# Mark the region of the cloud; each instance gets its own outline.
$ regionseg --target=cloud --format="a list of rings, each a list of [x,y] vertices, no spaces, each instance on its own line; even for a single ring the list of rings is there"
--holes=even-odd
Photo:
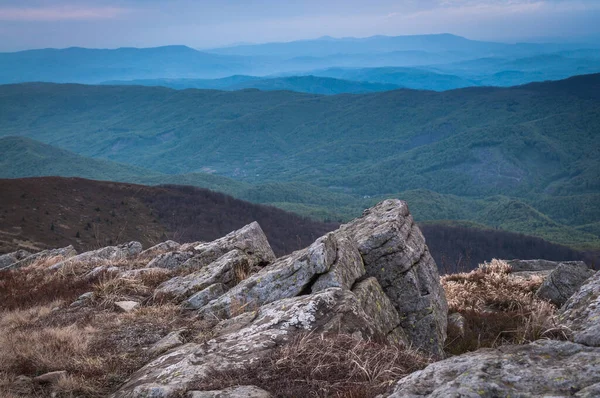
[[[99,20],[112,19],[120,16],[128,12],[127,9],[116,7],[76,7],[65,6],[61,7],[30,7],[26,8],[10,7],[0,7],[0,20],[7,21],[57,21],[80,20]]]

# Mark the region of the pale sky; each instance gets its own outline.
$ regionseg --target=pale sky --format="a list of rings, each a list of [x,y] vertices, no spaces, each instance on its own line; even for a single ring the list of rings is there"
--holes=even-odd
[[[504,41],[543,40],[576,40],[600,37],[600,0],[343,0],[127,0],[0,0],[0,51],[13,51],[36,48],[61,48],[76,46],[97,48],[140,47],[181,44],[197,48],[208,48],[243,42],[257,43],[315,38],[326,35],[335,37],[440,33],[451,33],[474,39]]]

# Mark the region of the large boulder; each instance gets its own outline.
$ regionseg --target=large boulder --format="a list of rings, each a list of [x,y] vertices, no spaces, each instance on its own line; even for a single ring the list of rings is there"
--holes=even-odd
[[[576,293],[587,279],[594,275],[595,271],[589,269],[585,263],[579,262],[561,263],[553,270],[549,274],[536,293],[538,297],[551,302],[558,307],[562,306],[574,293]]]
[[[427,397],[432,398],[455,397],[573,397],[587,398],[598,397],[600,378],[600,349],[565,341],[541,340],[527,345],[503,346],[496,349],[484,349],[454,357],[435,363],[400,380],[389,398],[408,398]]]
[[[187,391],[194,381],[202,381],[213,370],[228,371],[241,368],[267,355],[300,333],[331,334],[344,333],[359,339],[374,339],[400,343],[426,351],[437,357],[442,356],[447,319],[447,305],[435,264],[428,251],[422,235],[410,216],[406,203],[396,200],[388,200],[365,212],[362,217],[318,239],[309,247],[271,262],[274,257],[258,224],[254,223],[219,240],[195,246],[195,255],[187,261],[190,274],[176,277],[162,284],[155,293],[180,299],[194,293],[183,303],[183,307],[197,309],[195,313],[214,325],[212,332],[215,337],[205,344],[186,344],[164,354],[142,368],[116,393],[114,397],[174,397]],[[254,262],[259,270],[245,278],[234,277],[236,265]]]
[[[308,292],[322,290],[328,287],[342,287],[349,290],[357,278],[364,274],[364,268],[358,251],[347,238],[337,239],[335,234],[331,233],[320,238],[308,248],[295,252],[288,256],[281,258],[243,281],[223,295],[200,310],[203,316],[209,318],[227,318],[242,311],[252,310],[261,306],[275,301],[300,295],[304,291]],[[342,262],[337,263],[338,253]],[[347,270],[341,271],[341,266]]]
[[[402,328],[407,335],[413,347],[427,351],[437,357],[442,357],[447,327],[447,316],[448,308],[444,291],[440,283],[437,267],[426,246],[424,237],[410,214],[406,203],[399,200],[387,200],[365,211],[362,217],[342,226],[339,231],[348,235],[355,243],[362,257],[367,275],[376,278],[400,315]]]
[[[578,291],[570,297],[561,309],[559,316],[562,324],[570,329],[573,334],[573,341],[589,346],[600,347],[600,272],[596,272],[592,277],[588,279]]]
[[[371,307],[362,307],[367,299],[381,302],[382,308],[394,309],[380,287],[374,286],[377,282],[373,280],[362,282],[372,286],[361,287],[359,295],[343,288],[330,288],[308,295],[284,299],[264,305],[252,312],[243,313],[233,318],[225,320],[214,329],[216,337],[205,344],[186,344],[171,351],[151,362],[132,375],[129,381],[113,396],[118,397],[141,398],[149,395],[166,398],[177,397],[188,389],[192,381],[201,381],[209,377],[212,370],[226,371],[241,368],[271,353],[278,347],[288,342],[300,333],[342,333],[352,335],[359,339],[367,339],[391,334],[395,326],[393,321],[381,321],[387,318],[371,313]]]
[[[209,318],[226,318],[240,311],[247,311],[278,300],[333,287],[350,288],[365,275],[376,278],[400,315],[402,334],[407,336],[412,346],[428,352],[437,357],[442,357],[447,325],[447,305],[444,292],[440,283],[436,265],[427,248],[423,236],[410,215],[406,203],[398,200],[387,200],[364,212],[363,216],[320,238],[309,247],[279,259],[239,284],[222,296],[200,309],[202,315]]]

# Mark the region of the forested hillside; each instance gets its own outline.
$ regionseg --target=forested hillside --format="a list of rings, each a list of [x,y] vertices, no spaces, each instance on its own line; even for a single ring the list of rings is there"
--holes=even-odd
[[[173,239],[180,242],[207,241],[241,227],[253,221],[258,221],[269,238],[274,249],[279,255],[303,248],[319,236],[337,227],[336,223],[324,223],[297,216],[272,207],[252,204],[222,194],[199,188],[169,185],[158,187],[70,178],[0,179],[0,189],[3,193],[0,205],[0,254],[13,251],[19,248],[34,251],[49,247],[73,245],[79,250],[88,250],[103,246],[137,240],[146,247],[166,239]],[[590,265],[599,263],[598,253],[583,253],[536,238],[499,231],[469,228],[437,223],[421,224],[429,247],[441,270],[447,272],[473,268],[478,264],[496,257],[509,258],[542,258],[558,260],[585,259]]]
[[[470,88],[439,93],[423,91],[401,90],[373,94],[326,96],[285,92],[185,90],[179,91],[157,87],[128,87],[34,84],[0,86],[0,136],[26,136],[85,156],[65,163],[62,169],[53,161],[40,163],[40,155],[28,157],[29,151],[13,151],[12,160],[3,162],[2,175],[6,178],[57,174],[153,184],[173,183],[203,186],[259,203],[266,203],[320,219],[345,220],[383,197],[398,197],[409,200],[418,220],[466,220],[485,226],[529,234],[583,249],[598,248],[600,176],[600,136],[595,126],[600,123],[600,75],[587,75],[556,82],[539,83],[510,88]],[[423,196],[421,188],[433,193]],[[89,157],[96,159],[86,166]]]

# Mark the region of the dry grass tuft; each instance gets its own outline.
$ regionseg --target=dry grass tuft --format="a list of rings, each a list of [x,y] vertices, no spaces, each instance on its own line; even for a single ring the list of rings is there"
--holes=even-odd
[[[465,317],[466,321],[464,336],[452,327],[448,328],[447,351],[451,354],[459,354],[485,347],[493,347],[503,344],[522,344],[542,338],[567,338],[565,331],[559,327],[555,316],[556,308],[551,304],[536,297],[535,293],[544,279],[538,276],[527,278],[512,275],[510,266],[501,260],[493,260],[470,272],[443,276],[441,281],[446,293],[450,313],[458,312]]]
[[[398,345],[389,345],[355,339],[346,335],[321,336],[306,334],[298,337],[293,341],[277,350],[270,356],[259,360],[245,368],[236,371],[214,372],[203,382],[199,382],[192,388],[205,389],[219,389],[236,385],[255,385],[266,390],[279,397],[352,397],[356,398],[373,397],[384,392],[400,378],[428,365],[430,361],[417,353]]]
[[[116,301],[130,300],[140,300],[151,294],[151,289],[140,280],[131,278],[123,278],[110,276],[101,280],[93,286],[94,297],[94,301],[104,308],[111,308]]]
[[[20,387],[15,383],[19,375],[33,377],[49,371],[66,370],[69,376],[57,384],[49,386],[35,385],[33,390],[24,396],[37,397],[48,397],[53,394],[60,398],[93,398],[106,397],[124,382],[126,378],[149,361],[148,348],[173,330],[187,329],[190,338],[206,335],[205,324],[187,314],[182,313],[177,305],[151,305],[150,297],[154,288],[170,276],[162,272],[140,272],[129,278],[117,278],[115,274],[101,272],[92,278],[86,276],[91,266],[84,266],[73,262],[58,270],[52,270],[48,267],[61,259],[36,263],[29,267],[5,272],[0,275],[0,397],[19,396]],[[145,302],[144,306],[130,313],[117,313],[107,309],[115,300],[132,299]],[[69,306],[79,295],[89,291],[95,291],[95,303],[100,305]],[[125,269],[137,266],[122,262],[119,267]]]

